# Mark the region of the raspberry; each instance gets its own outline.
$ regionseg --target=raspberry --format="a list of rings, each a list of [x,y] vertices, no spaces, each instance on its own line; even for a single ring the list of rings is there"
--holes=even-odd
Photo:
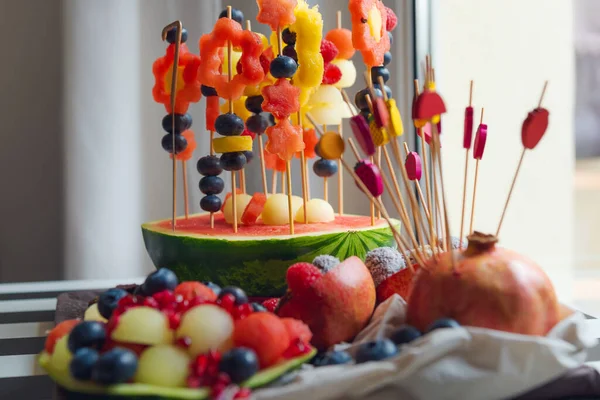
[[[335,59],[339,53],[338,49],[337,48],[333,42],[326,40],[322,40],[320,50],[325,64],[329,63]]]
[[[314,282],[322,276],[321,271],[312,264],[304,262],[302,263],[297,263],[289,267],[287,271],[286,278],[288,284],[288,288],[293,292],[301,292],[311,287]]]
[[[342,77],[342,73],[340,69],[337,65],[331,64],[325,64],[324,69],[324,73],[322,81],[322,84],[327,85],[332,85],[340,81]]]
[[[395,13],[391,8],[385,6],[387,14],[386,26],[386,30],[389,32],[393,31],[396,27],[398,22],[398,19]]]
[[[278,298],[270,298],[272,299],[265,300],[262,304],[269,312],[273,312],[274,313],[279,303],[280,299]]]

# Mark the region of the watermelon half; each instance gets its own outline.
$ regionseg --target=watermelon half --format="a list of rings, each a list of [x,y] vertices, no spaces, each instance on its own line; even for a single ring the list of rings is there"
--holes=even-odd
[[[212,281],[222,286],[237,286],[243,288],[251,297],[278,297],[284,294],[286,289],[285,275],[288,267],[294,263],[302,261],[310,262],[318,255],[328,254],[343,260],[351,256],[357,256],[363,259],[368,251],[378,247],[395,245],[392,232],[385,220],[378,220],[371,226],[370,217],[349,215],[339,216],[331,223],[295,224],[295,235],[289,235],[289,226],[267,226],[260,223],[252,226],[240,225],[237,234],[233,234],[233,228],[224,221],[224,216],[220,213],[215,216],[215,228],[210,229],[209,214],[199,214],[177,220],[177,229],[173,233],[170,219],[152,222],[141,225],[146,248],[156,268],[166,267],[175,272],[180,280]]]

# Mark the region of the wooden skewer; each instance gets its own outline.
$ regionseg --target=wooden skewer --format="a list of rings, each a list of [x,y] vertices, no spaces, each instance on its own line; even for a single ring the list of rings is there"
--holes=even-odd
[[[246,179],[245,170],[243,169],[239,171],[240,177],[240,183],[241,181],[240,187],[243,194],[247,193],[246,188]]]
[[[278,172],[275,170],[273,170],[272,177],[272,194],[276,194],[277,192],[277,178]]]
[[[452,266],[455,270],[456,266],[455,254],[452,250],[451,242],[450,227],[447,209],[447,205],[445,195],[444,179],[443,170],[443,164],[441,159],[440,144],[440,140],[437,125],[432,123],[432,128],[435,153],[435,157],[434,159],[439,169],[440,177],[441,188],[443,209],[444,223],[445,227],[445,235],[446,251],[451,251],[451,258]]]
[[[380,146],[379,148],[377,148],[376,160],[375,165],[380,169],[381,169],[382,151]],[[377,219],[381,219],[381,212],[379,211],[378,210]]]
[[[281,186],[282,194],[286,194],[286,188],[285,179],[286,177],[284,173],[282,171],[281,178]]]
[[[341,29],[342,27],[342,11],[340,10],[338,10],[336,14],[336,23],[337,29]]]
[[[210,142],[209,146],[210,150],[210,155],[212,156],[215,154],[213,144],[214,135],[214,131],[210,131]],[[212,211],[210,214],[210,225],[211,229],[214,229],[214,214]]]
[[[259,149],[259,153],[261,169],[263,191],[266,197],[267,193],[268,195],[267,181],[264,152],[264,146],[263,142],[262,135],[258,135]]]
[[[478,179],[478,175],[479,163],[480,159],[477,159],[476,162],[475,175],[474,179],[473,194],[471,210],[470,222],[469,229],[469,234],[473,233],[473,229],[475,210],[476,198]],[[484,110],[482,107],[480,121],[480,126],[483,122]],[[462,241],[462,235],[461,237],[461,243]]]
[[[418,135],[421,139],[421,151],[423,159],[423,164],[425,176],[427,203],[427,207],[430,213],[431,218],[428,220],[430,236],[430,243],[433,243],[432,250],[435,256],[438,249],[437,236],[437,232],[434,226],[434,220],[433,205],[431,191],[431,184],[429,170],[429,158],[425,140],[422,128],[417,128]],[[414,88],[416,98],[419,94],[419,85],[418,80],[414,80]]]
[[[305,149],[300,152],[301,156],[300,162],[301,166],[302,191],[303,202],[304,222],[305,224],[309,224],[308,223],[307,202],[309,201],[308,195],[307,184],[307,165],[305,153]],[[297,116],[299,127],[303,133],[303,128],[301,111],[298,111]]]
[[[176,227],[176,209],[177,199],[176,195],[177,191],[177,160],[175,154],[175,149],[176,145],[175,138],[175,108],[177,91],[178,69],[181,43],[183,26],[181,21],[176,21],[163,28],[161,36],[163,41],[165,41],[168,33],[172,28],[176,28],[176,40],[175,44],[171,83],[170,92],[170,103],[172,119],[172,129],[171,131],[173,136],[172,145],[172,225],[172,231],[175,231]]]
[[[470,146],[466,149],[465,156],[465,166],[464,173],[463,192],[462,205],[461,220],[459,242],[459,248],[462,249],[463,245],[464,225],[465,211],[467,190],[468,172],[469,164]],[[473,87],[473,80],[470,81],[469,102],[469,107],[472,107]],[[471,210],[471,225],[473,218],[473,210]],[[477,180],[477,165],[476,167],[475,179]],[[470,234],[472,231],[472,224],[470,228]],[[474,193],[473,198],[474,202],[475,195]]]
[[[326,177],[323,178],[324,190],[324,199],[327,203],[328,201],[328,178]]]
[[[344,196],[343,175],[343,170],[340,159],[338,161],[338,212],[341,217],[344,213]],[[338,133],[343,140],[343,123],[338,124]],[[341,16],[341,11],[338,11],[338,17]],[[340,158],[343,158],[343,154]]]
[[[185,219],[189,219],[189,205],[188,192],[187,171],[186,161],[182,159],[182,177],[183,183],[184,199]]]
[[[235,171],[231,171],[232,189],[232,198],[233,222],[233,226],[234,234],[238,232],[237,200],[237,191],[236,176]],[[228,67],[228,81],[231,81],[233,76],[232,65],[232,44],[229,40],[227,43]],[[227,18],[232,19],[232,7],[227,5]],[[229,109],[229,113],[233,113],[233,102],[230,98],[228,102]]]

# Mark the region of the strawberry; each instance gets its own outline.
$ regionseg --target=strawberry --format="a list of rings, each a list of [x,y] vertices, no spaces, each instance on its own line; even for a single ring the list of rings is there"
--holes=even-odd
[[[318,268],[311,263],[301,262],[302,263],[297,263],[289,267],[287,271],[286,278],[289,290],[295,293],[300,293],[305,291],[311,287],[314,282],[321,278],[322,274]]]
[[[395,13],[391,8],[385,6],[387,14],[386,25],[386,30],[389,32],[393,31],[396,27],[398,23],[398,19]]]

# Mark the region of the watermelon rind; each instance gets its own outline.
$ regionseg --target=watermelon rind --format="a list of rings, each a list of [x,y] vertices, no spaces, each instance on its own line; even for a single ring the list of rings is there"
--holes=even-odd
[[[341,260],[354,256],[364,259],[367,253],[374,248],[386,246],[395,247],[395,243],[391,229],[384,220],[379,220],[372,226],[357,227],[292,235],[282,235],[269,237],[246,235],[221,235],[217,236],[176,231],[165,228],[164,221],[149,222],[141,226],[146,249],[152,261],[157,268],[169,268],[182,280],[210,281],[222,286],[234,286],[243,288],[250,297],[281,297],[286,291],[286,272],[289,266],[297,262],[311,262],[317,256],[326,254],[334,256]],[[399,227],[400,223],[394,219],[393,223]]]
[[[113,385],[106,387],[87,382],[77,381],[69,375],[53,370],[49,354],[44,351],[39,356],[38,361],[40,365],[48,374],[53,381],[65,392],[67,398],[93,399],[93,398],[114,400],[118,399],[137,400],[148,400],[152,399],[169,400],[203,400],[209,398],[210,394],[209,389],[203,388],[198,389],[184,388],[170,388],[138,383]],[[287,373],[299,367],[313,358],[318,350],[312,349],[308,353],[286,361],[261,371],[245,382],[239,385],[253,389],[262,387],[271,383]]]

